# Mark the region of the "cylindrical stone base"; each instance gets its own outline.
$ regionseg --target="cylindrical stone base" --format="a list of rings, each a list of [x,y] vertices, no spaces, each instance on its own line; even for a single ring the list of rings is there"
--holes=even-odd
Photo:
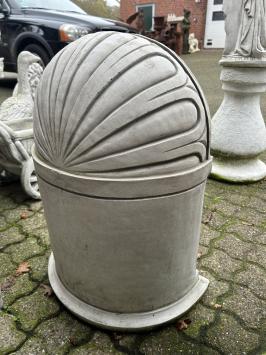
[[[207,162],[189,172],[166,177],[157,181],[146,179],[132,180],[113,180],[76,176],[61,172],[42,164],[35,156],[35,161],[53,253],[49,266],[49,278],[55,293],[66,307],[81,318],[99,326],[119,330],[132,330],[151,328],[180,316],[194,305],[197,300],[202,296],[208,285],[208,280],[199,276],[196,269],[205,182],[211,163]],[[147,196],[144,186],[148,185],[153,181],[153,187]],[[123,197],[124,183],[132,196]],[[181,182],[187,184],[185,190],[177,191]],[[103,197],[107,185],[110,194],[117,195]],[[189,187],[193,179],[199,182]],[[82,187],[84,193],[77,192]]]
[[[95,307],[84,302],[78,298],[66,288],[60,280],[56,271],[54,256],[52,254],[49,261],[49,268],[48,270],[50,283],[56,295],[61,301],[70,311],[81,319],[102,328],[120,331],[129,331],[148,330],[175,319],[182,315],[194,305],[205,292],[208,286],[209,282],[205,277],[199,275],[197,282],[189,291],[186,295],[174,303],[162,308],[147,312],[133,313],[119,313],[111,312]]]

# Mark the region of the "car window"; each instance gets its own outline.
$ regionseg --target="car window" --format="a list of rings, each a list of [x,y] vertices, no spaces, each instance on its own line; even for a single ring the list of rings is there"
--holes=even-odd
[[[69,0],[16,0],[17,4],[22,8],[39,8],[62,11],[76,12],[85,14],[85,12],[72,2]]]

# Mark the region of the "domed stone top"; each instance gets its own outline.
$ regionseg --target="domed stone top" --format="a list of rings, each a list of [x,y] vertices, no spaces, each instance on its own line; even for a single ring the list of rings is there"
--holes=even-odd
[[[113,32],[103,32],[88,35],[69,45],[54,57],[45,70],[37,93],[35,109],[34,125],[36,152],[39,158],[51,166],[69,173],[80,175],[94,175],[106,177],[132,178],[175,173],[193,168],[209,159],[209,130],[208,111],[202,93],[190,72],[175,54],[158,43],[138,35]]]

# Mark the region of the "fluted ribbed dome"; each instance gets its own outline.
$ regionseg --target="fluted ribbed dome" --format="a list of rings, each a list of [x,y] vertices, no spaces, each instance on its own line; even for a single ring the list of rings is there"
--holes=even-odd
[[[187,170],[208,159],[209,145],[207,109],[194,80],[175,55],[149,39],[137,35],[112,32],[103,32],[88,35],[69,45],[56,56],[46,68],[37,93],[34,123],[35,141],[38,156],[53,167],[76,174],[100,175],[128,177],[146,176]]]

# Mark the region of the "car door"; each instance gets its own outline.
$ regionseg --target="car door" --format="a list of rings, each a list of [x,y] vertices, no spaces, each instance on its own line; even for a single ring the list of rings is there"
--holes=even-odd
[[[9,19],[10,13],[10,9],[8,5],[4,0],[0,0],[0,56],[2,59],[3,57],[5,62],[9,62],[10,60],[10,53],[8,37],[7,30],[7,26]]]

